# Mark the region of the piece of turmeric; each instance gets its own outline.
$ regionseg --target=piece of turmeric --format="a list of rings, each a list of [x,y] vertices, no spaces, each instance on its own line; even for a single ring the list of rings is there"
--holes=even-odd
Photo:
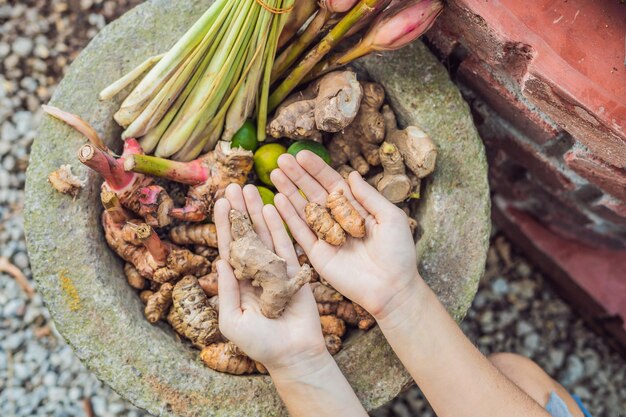
[[[212,344],[203,348],[200,354],[200,358],[207,367],[220,372],[236,375],[253,374],[257,369],[256,362],[244,355],[235,354],[231,342],[219,343]]]
[[[170,234],[170,238],[175,244],[182,245],[202,245],[206,247],[217,248],[217,232],[214,224],[192,224],[190,225],[186,224],[177,226],[171,229]]]
[[[319,239],[324,241],[334,246],[342,246],[346,241],[346,234],[339,224],[334,220],[326,208],[314,202],[309,202],[305,207],[305,215],[306,221],[310,228],[315,232]]]
[[[182,321],[182,328],[184,336],[190,340],[196,347],[203,348],[220,339],[217,313],[210,304],[209,300],[198,283],[198,280],[193,276],[186,276],[175,285],[173,292],[173,304],[179,317]]]
[[[170,307],[172,304],[172,295],[173,287],[170,283],[166,283],[161,286],[159,290],[148,298],[144,312],[148,321],[153,324],[159,321],[165,317],[169,311]]]
[[[365,224],[365,220],[354,207],[343,193],[344,191],[341,190],[330,193],[327,199],[327,207],[335,221],[341,226],[344,231],[354,238],[361,238],[365,237],[366,231]]]
[[[320,321],[323,335],[334,335],[339,337],[343,337],[346,331],[345,322],[336,316],[334,315],[326,315],[320,317]]]

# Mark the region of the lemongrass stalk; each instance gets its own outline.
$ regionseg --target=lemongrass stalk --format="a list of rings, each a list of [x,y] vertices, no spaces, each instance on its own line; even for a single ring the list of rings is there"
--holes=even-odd
[[[222,11],[231,7],[232,0],[217,0],[187,32],[178,41],[152,69],[126,99],[114,117],[121,126],[127,127],[146,106],[178,68],[184,59],[202,40]]]
[[[143,74],[150,69],[163,58],[166,54],[161,54],[149,58],[134,69],[107,87],[100,92],[99,97],[101,101],[109,100],[118,94],[137,79]]]
[[[244,69],[238,80],[233,79],[234,85],[228,89],[226,93],[227,97],[224,102],[215,102],[213,107],[208,109],[203,115],[192,135],[187,141],[182,149],[174,155],[175,159],[183,161],[191,160],[199,155],[205,149],[213,149],[220,137],[224,127],[224,120],[227,112],[235,98],[239,89],[243,86],[245,79],[251,68],[254,62],[254,58]],[[245,48],[239,49],[239,56],[238,61],[242,63]],[[260,44],[254,56],[258,55],[262,48]]]
[[[269,33],[266,29],[273,16],[268,10],[261,10],[255,31],[258,35],[256,39],[249,49],[247,64],[252,63],[252,67],[245,78],[244,84],[239,90],[233,102],[229,107],[225,119],[223,133],[221,136],[221,140],[229,142],[235,134],[253,113],[256,102],[257,93],[263,67],[263,57]],[[208,143],[214,142],[210,138]]]
[[[317,0],[299,0],[297,6],[290,12],[278,42],[278,50],[282,50],[289,42],[313,16],[319,7]]]
[[[215,109],[212,113],[208,109],[218,106],[233,76],[232,71],[236,58],[240,54],[236,52],[245,47],[245,39],[250,37],[250,10],[253,5],[260,8],[258,4],[253,1],[244,0],[239,2],[238,14],[225,39],[221,44],[205,75],[193,93],[189,98],[164,135],[156,151],[157,156],[168,157],[181,150],[187,141],[194,139],[194,131],[198,132],[199,119],[213,116]]]
[[[265,141],[267,135],[266,130],[268,114],[269,98],[271,83],[271,76],[277,49],[278,39],[286,21],[285,16],[277,16],[274,20],[268,43],[269,43],[268,52],[266,56],[265,71],[263,79],[261,83],[261,90],[257,112],[257,136],[259,141]],[[281,7],[288,8],[294,5],[295,0],[284,0]]]
[[[352,27],[379,10],[382,6],[386,4],[386,0],[362,0],[322,39],[320,43],[307,54],[273,93],[269,99],[269,111],[275,110],[278,106],[298,85],[315,66],[319,62],[341,41]]]
[[[297,60],[302,54],[317,38],[331,16],[332,12],[325,5],[324,1],[322,5],[313,19],[301,35],[293,42],[276,58],[272,72],[271,81],[273,83],[283,75]]]
[[[218,36],[214,41],[200,65],[197,69],[181,95],[180,94],[173,105],[159,123],[159,124],[150,130],[145,136],[141,138],[141,144],[146,153],[151,153],[155,150],[161,139],[182,107],[194,90],[199,81],[204,75],[217,49],[218,49],[225,34],[225,30],[220,30],[223,28],[228,28],[232,22],[233,18],[233,14],[229,14],[227,18],[222,24],[221,28],[216,26]]]

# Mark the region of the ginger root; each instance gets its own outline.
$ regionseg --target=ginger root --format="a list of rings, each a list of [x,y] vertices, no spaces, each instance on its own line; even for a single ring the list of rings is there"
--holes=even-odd
[[[169,311],[170,307],[172,304],[172,299],[173,285],[166,283],[160,287],[160,289],[149,297],[144,312],[146,317],[149,322],[153,324],[159,321],[165,317]]]
[[[280,317],[291,298],[302,286],[310,281],[312,273],[312,268],[308,264],[303,265],[295,277],[289,278],[286,261],[279,257],[265,246],[255,232],[248,216],[236,210],[230,210],[231,232],[234,240],[230,243],[230,262],[233,267],[236,278],[240,280],[252,280],[252,284],[263,289],[260,301],[262,313],[269,318],[276,318]]]
[[[396,146],[402,156],[407,167],[420,179],[424,178],[432,173],[435,169],[437,154],[437,147],[429,136],[421,129],[415,126],[410,126],[404,130],[399,130],[397,124],[397,120],[395,115],[389,106],[384,106],[383,111],[387,132],[386,141]]]
[[[373,184],[383,196],[387,198],[391,203],[397,204],[408,199],[411,195],[413,190],[413,183],[410,178],[406,175],[406,168],[401,154],[396,145],[385,141],[380,148],[380,157],[384,171],[380,174],[372,179]]]
[[[230,341],[226,343],[216,343],[203,348],[200,354],[200,358],[207,367],[220,372],[236,375],[253,374],[257,369],[256,362],[244,355],[238,354],[238,348],[234,347]]]
[[[81,180],[72,173],[70,165],[62,165],[59,169],[53,172],[48,176],[48,180],[52,187],[61,193],[70,195],[75,198],[78,193],[85,185],[85,181]]]
[[[201,245],[206,247],[217,248],[217,232],[214,224],[194,224],[190,225],[182,225],[172,228],[170,232],[170,238],[175,244],[182,245]]]
[[[363,97],[358,114],[353,123],[348,126],[341,132],[334,135],[329,145],[329,149],[333,167],[337,168],[348,163],[362,175],[366,175],[370,170],[371,166],[380,166],[380,159],[378,153],[379,146],[385,138],[385,120],[380,111],[385,99],[384,89],[380,85],[373,83],[362,83]]]
[[[190,275],[185,277],[176,284],[172,293],[173,299],[173,305],[182,323],[182,328],[184,336],[190,340],[196,347],[203,348],[208,346],[221,338],[219,330],[217,313],[210,304],[208,297],[205,295],[196,278]]]
[[[327,207],[335,221],[341,226],[341,228],[351,236],[355,238],[364,238],[366,233],[365,224],[365,220],[354,207],[343,193],[342,190],[330,193],[327,199]]]
[[[340,225],[333,218],[327,209],[318,204],[310,201],[305,208],[305,217],[308,225],[316,234],[318,238],[334,246],[342,246],[346,241],[346,234]]]
[[[277,109],[275,118],[268,125],[268,134],[275,138],[285,137],[296,140],[303,139],[321,140],[320,131],[327,132],[339,132],[349,126],[357,116],[363,95],[362,87],[358,81],[355,73],[350,71],[337,71],[328,74],[314,82],[304,91],[291,96]]]

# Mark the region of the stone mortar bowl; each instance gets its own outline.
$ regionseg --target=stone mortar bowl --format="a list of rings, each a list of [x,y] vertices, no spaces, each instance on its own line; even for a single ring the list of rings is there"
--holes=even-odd
[[[283,416],[287,414],[268,376],[232,376],[215,372],[200,364],[198,353],[177,340],[167,325],[152,326],[144,319],[142,303],[125,281],[121,262],[106,245],[100,225],[99,178],[78,162],[76,152],[86,139],[61,123],[46,117],[32,150],[26,190],[26,231],[32,266],[38,287],[60,332],[86,366],[121,395],[136,405],[157,416]],[[389,100],[403,125],[415,123],[423,127],[436,141],[440,150],[437,172],[427,181],[418,216],[421,234],[417,247],[420,271],[455,318],[461,320],[471,303],[484,268],[490,228],[490,205],[484,148],[474,128],[468,107],[440,64],[420,42],[400,51],[366,59],[359,64],[372,78],[385,86]],[[120,149],[119,130],[111,118],[120,102],[98,102],[98,92],[148,57],[167,50],[210,4],[210,0],[151,0],[141,5],[104,29],[80,55],[55,93],[51,104],[80,115],[95,126],[111,147]],[[335,358],[366,408],[373,411],[392,399],[412,382],[378,328],[366,332],[353,335]],[[87,185],[76,199],[55,192],[46,181],[48,174],[63,164],[70,164],[79,177],[87,178]]]

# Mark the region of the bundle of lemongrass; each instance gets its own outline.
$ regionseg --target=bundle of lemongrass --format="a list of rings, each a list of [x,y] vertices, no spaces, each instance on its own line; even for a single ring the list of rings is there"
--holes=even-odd
[[[124,129],[123,138],[138,138],[145,152],[181,161],[190,161],[202,152],[212,150],[219,140],[230,141],[246,120],[256,114],[258,141],[265,140],[268,114],[275,110],[299,85],[373,52],[398,49],[418,38],[431,26],[443,8],[442,0],[297,0],[236,0],[216,0],[206,12],[166,54],[151,58],[102,92],[101,99],[111,98],[149,70],[123,103],[114,118]],[[366,27],[370,28],[352,48],[331,54],[343,40],[352,39]]]
[[[166,54],[152,58],[102,92],[101,99],[111,98],[152,67],[121,105],[114,118],[124,129],[123,138],[138,138],[145,152],[184,161],[194,159],[204,150],[212,150],[220,137],[228,141],[253,113],[256,107],[259,130],[261,135],[265,130],[271,71],[280,34],[286,20],[287,12],[293,7],[295,0],[217,0],[177,43]]]

